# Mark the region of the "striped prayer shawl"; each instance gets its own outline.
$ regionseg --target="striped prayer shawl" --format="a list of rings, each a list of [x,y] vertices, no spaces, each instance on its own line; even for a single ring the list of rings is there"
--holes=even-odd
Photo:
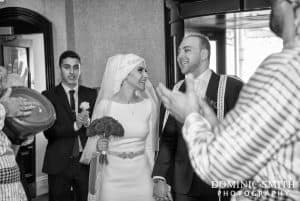
[[[272,194],[270,193],[260,195],[256,194],[252,196],[247,194],[247,197],[254,200],[300,200],[300,48],[282,50],[281,53],[274,54],[265,59],[254,74],[243,88],[240,94],[239,99],[234,109],[229,112],[223,121],[213,129],[203,116],[197,113],[190,114],[186,120],[183,129],[183,134],[188,146],[192,165],[199,176],[209,184],[226,181],[222,183],[234,182],[238,182],[247,180],[252,181],[256,184],[251,190],[259,192],[263,191],[278,190],[285,195]],[[288,183],[293,185],[289,186],[283,185]]]

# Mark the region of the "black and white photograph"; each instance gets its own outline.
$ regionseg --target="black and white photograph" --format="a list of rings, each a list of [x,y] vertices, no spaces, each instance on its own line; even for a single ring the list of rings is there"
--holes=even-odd
[[[300,0],[0,0],[0,201],[300,201]]]

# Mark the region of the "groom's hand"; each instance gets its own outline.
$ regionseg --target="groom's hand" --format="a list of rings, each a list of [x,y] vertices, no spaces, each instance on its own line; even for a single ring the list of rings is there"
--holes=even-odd
[[[76,119],[76,124],[78,129],[79,129],[83,126],[87,127],[88,126],[89,126],[90,121],[89,116],[89,112],[85,110],[77,114]]]

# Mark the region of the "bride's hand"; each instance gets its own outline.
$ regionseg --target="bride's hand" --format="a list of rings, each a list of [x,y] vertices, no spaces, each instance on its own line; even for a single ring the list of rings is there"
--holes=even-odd
[[[153,196],[156,201],[167,201],[169,200],[168,195],[168,186],[166,182],[161,180],[156,180],[155,182],[154,180],[153,192]]]
[[[108,149],[109,140],[106,138],[99,138],[97,142],[97,149],[99,152],[103,151],[107,151]]]

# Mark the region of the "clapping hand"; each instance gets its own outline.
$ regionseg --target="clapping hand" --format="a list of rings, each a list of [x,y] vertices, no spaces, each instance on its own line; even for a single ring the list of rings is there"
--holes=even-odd
[[[157,89],[158,94],[162,101],[165,106],[176,119],[181,122],[185,122],[184,121],[188,115],[194,112],[200,113],[202,115],[207,119],[212,126],[217,125],[218,121],[214,112],[211,108],[206,102],[203,98],[198,97],[194,91],[194,81],[192,75],[188,75],[185,81],[186,83],[186,92],[184,93],[177,91],[171,91],[164,86],[164,85],[160,83]]]
[[[164,85],[160,83],[157,89],[158,94],[162,101],[165,106],[176,119],[181,122],[184,122],[185,118],[191,113],[195,112],[199,112],[200,110],[198,102],[198,98],[194,91],[194,83],[193,79],[190,74],[189,76],[188,74],[186,81],[186,93],[184,93],[177,91],[173,91],[173,92],[165,87]]]
[[[77,114],[76,119],[76,123],[79,129],[83,126],[88,127],[90,123],[89,112],[88,110],[82,110],[81,112]]]
[[[12,90],[10,87],[15,86],[19,86],[23,83],[24,86],[24,80],[25,78],[18,74],[9,74],[13,77],[8,76],[6,68],[2,66],[0,66],[0,88],[4,93],[0,99],[1,104],[5,107],[6,111],[6,116],[11,117],[19,117],[28,116],[32,113],[32,109],[35,108],[35,103],[33,102],[28,101],[24,98],[20,97],[10,97]],[[25,72],[23,75],[27,74]]]

